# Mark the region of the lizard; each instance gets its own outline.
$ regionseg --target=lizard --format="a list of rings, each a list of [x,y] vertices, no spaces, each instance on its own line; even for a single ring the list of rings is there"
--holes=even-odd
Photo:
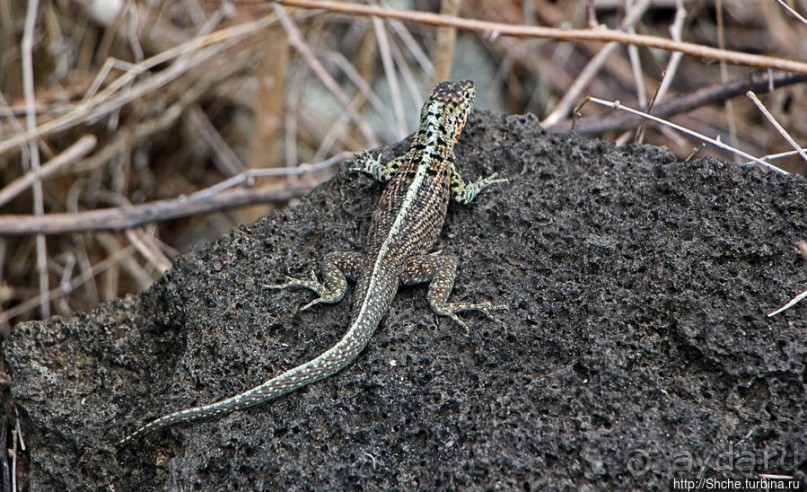
[[[169,413],[140,427],[119,442],[118,449],[151,432],[176,424],[220,416],[261,404],[333,375],[349,365],[364,350],[387,311],[400,286],[429,282],[427,297],[433,312],[451,318],[467,330],[467,325],[456,313],[476,309],[497,322],[491,311],[507,307],[486,302],[476,304],[448,302],[455,279],[458,261],[454,255],[430,254],[443,227],[450,197],[462,204],[470,204],[483,188],[507,180],[498,178],[496,173],[471,183],[466,182],[455,166],[454,147],[467,121],[475,94],[473,81],[440,82],[422,108],[419,126],[406,153],[385,163],[365,151],[358,155],[354,169],[368,174],[377,180],[388,183],[373,213],[369,230],[367,253],[351,252],[332,252],[325,256],[322,267],[323,283],[312,273],[310,279],[285,278],[284,283],[265,286],[271,288],[303,288],[311,290],[318,296],[300,309],[306,310],[318,304],[340,302],[346,294],[348,279],[357,280],[349,328],[337,343],[319,356],[244,392],[216,402]]]

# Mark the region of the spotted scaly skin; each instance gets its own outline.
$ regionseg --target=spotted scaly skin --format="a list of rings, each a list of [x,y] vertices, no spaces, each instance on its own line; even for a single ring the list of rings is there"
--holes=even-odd
[[[450,196],[460,203],[469,204],[484,187],[505,181],[492,176],[467,184],[455,167],[454,147],[466,123],[475,94],[474,84],[470,81],[439,83],[421,111],[419,128],[405,155],[384,163],[366,153],[359,155],[357,170],[365,172],[382,181],[390,181],[372,215],[367,253],[337,252],[327,255],[323,265],[324,283],[319,282],[314,275],[308,280],[289,278],[282,284],[270,288],[304,287],[313,291],[319,296],[301,309],[307,309],[319,303],[336,303],[344,297],[348,279],[358,279],[349,329],[340,341],[321,355],[242,393],[211,404],[186,409],[165,415],[141,427],[118,443],[119,448],[146,434],[175,424],[219,416],[264,403],[302,387],[329,377],[350,364],[366,346],[389,307],[400,285],[429,282],[428,301],[437,314],[448,316],[467,329],[466,325],[456,314],[461,311],[478,310],[495,320],[490,311],[505,308],[487,302],[478,304],[448,302],[456,274],[457,260],[454,256],[428,254],[435,244],[442,229]]]

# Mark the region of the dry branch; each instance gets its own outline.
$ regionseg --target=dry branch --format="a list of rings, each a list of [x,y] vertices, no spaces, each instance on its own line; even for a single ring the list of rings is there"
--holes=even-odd
[[[772,164],[722,142],[718,139],[712,138],[697,132],[689,128],[681,126],[664,119],[658,117],[623,105],[618,101],[609,101],[590,96],[585,100],[615,109],[628,112],[633,114],[660,124],[709,143],[716,147],[729,151],[733,154],[749,159],[756,163],[762,167],[783,174],[791,174],[786,171]]]
[[[48,214],[43,216],[25,215],[0,215],[0,235],[58,234],[102,230],[118,230],[154,222],[225,210],[260,203],[280,203],[305,195],[319,182],[311,182],[307,184],[276,186],[252,189],[237,189],[209,196],[191,197],[182,197],[156,201],[128,207],[119,207],[73,213]]]
[[[601,29],[563,29],[535,26],[515,25],[451,17],[425,12],[419,12],[332,1],[314,0],[274,0],[274,2],[291,7],[318,9],[347,14],[388,18],[414,22],[435,26],[452,26],[457,28],[486,34],[497,37],[504,36],[551,39],[558,41],[573,41],[616,42],[650,48],[656,48],[673,52],[679,52],[699,58],[722,61],[732,64],[807,74],[807,62],[786,59],[719,49],[687,42],[677,42],[669,39],[646,35],[640,35]]]
[[[236,44],[239,39],[262,30],[276,22],[274,16],[267,16],[256,21],[237,25],[197,38],[138,63],[96,95],[66,113],[32,128],[27,129],[25,133],[16,134],[0,141],[0,155],[34,139],[76,126],[112,113],[127,104],[140,99],[145,95],[158,90],[195,67],[203,64],[214,58],[227,48]],[[175,60],[168,68],[133,85],[134,80],[154,67],[172,60]]]
[[[706,105],[719,104],[728,99],[742,95],[749,91],[767,91],[770,87],[779,88],[807,81],[807,74],[777,73],[769,77],[767,73],[745,79],[733,81],[727,84],[707,87],[654,106],[652,114],[661,118],[668,118]],[[566,120],[547,128],[549,132],[560,133],[572,130],[582,135],[598,135],[606,132],[631,130],[635,128],[643,121],[642,117],[626,113],[616,113],[607,115],[584,117],[573,122]]]
[[[86,135],[69,147],[64,151],[37,169],[31,171],[16,179],[0,190],[0,207],[22,192],[33,184],[61,170],[66,166],[73,163],[91,151],[96,144],[96,138],[91,135]]]

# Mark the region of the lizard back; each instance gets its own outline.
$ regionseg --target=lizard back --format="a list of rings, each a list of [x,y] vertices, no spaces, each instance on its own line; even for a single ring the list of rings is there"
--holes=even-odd
[[[471,81],[443,82],[437,85],[428,101],[423,106],[420,117],[420,124],[407,152],[401,159],[400,168],[382,194],[373,215],[368,244],[372,256],[388,256],[400,260],[413,255],[427,253],[436,243],[445,219],[450,192],[454,162],[454,147],[465,125],[475,94],[475,88]]]

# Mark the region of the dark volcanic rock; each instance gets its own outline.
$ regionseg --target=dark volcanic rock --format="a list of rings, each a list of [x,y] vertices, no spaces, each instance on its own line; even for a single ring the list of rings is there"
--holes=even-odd
[[[806,287],[807,269],[792,247],[807,234],[807,182],[802,178],[768,174],[707,159],[683,164],[665,150],[642,146],[616,148],[609,143],[566,135],[545,135],[531,115],[510,117],[476,112],[457,149],[460,168],[468,178],[498,171],[511,182],[485,191],[471,207],[451,206],[440,246],[461,258],[455,300],[491,300],[509,305],[502,328],[477,313],[465,314],[471,332],[429,311],[424,287],[403,288],[368,348],[354,364],[336,376],[258,408],[153,434],[115,455],[110,446],[145,420],[167,412],[232,396],[318,354],[340,339],[349,318],[349,302],[298,312],[312,293],[264,289],[287,275],[306,275],[327,251],[361,249],[381,185],[345,170],[302,201],[178,259],[174,269],[142,295],[105,304],[90,314],[19,325],[3,349],[29,448],[31,485],[34,491],[112,487],[116,490],[425,489],[668,489],[672,478],[743,478],[771,472],[803,478],[807,472],[807,342],[804,304],[771,319],[764,315]]]

